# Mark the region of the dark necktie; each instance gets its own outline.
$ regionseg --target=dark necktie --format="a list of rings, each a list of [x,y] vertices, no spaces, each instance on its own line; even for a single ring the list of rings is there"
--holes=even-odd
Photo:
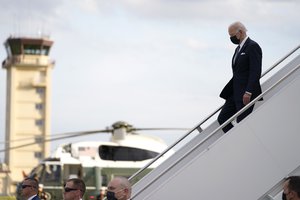
[[[235,51],[234,57],[233,60],[233,64],[235,64],[235,61],[237,57],[240,47],[241,46],[238,46]]]

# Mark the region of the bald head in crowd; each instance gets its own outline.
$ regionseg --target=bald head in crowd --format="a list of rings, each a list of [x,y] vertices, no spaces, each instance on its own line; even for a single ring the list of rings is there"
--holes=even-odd
[[[114,177],[109,183],[107,189],[107,200],[125,200],[130,199],[131,195],[131,185],[127,178],[123,177]]]

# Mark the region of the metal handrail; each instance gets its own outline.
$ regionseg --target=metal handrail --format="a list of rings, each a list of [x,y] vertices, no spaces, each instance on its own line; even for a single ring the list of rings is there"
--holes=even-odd
[[[184,135],[177,140],[171,145],[156,157],[147,164],[142,168],[132,175],[129,179],[129,181],[133,179],[138,175],[141,173],[155,162],[164,155],[168,152],[174,147],[188,136],[197,129],[200,130],[201,130],[201,125],[203,124],[216,114],[219,110],[220,111],[223,106],[224,105],[222,105],[214,111],[207,117],[198,124]],[[295,52],[300,48],[300,44],[292,50],[287,54],[279,60],[267,70],[262,74],[261,78],[265,76],[267,74],[272,70]],[[225,122],[216,130],[218,130],[224,127],[235,118],[233,117],[232,117]],[[252,101],[253,103],[256,98],[253,100],[246,106],[244,108],[248,106]],[[226,123],[228,120],[230,122]],[[231,120],[230,120],[231,118],[233,119]]]
[[[135,196],[139,194],[147,188],[160,177],[182,160],[188,155],[198,148],[201,145],[205,142],[215,134],[221,129],[223,128],[236,118],[246,110],[253,105],[258,101],[265,95],[267,94],[275,87],[283,81],[297,70],[300,68],[300,64],[299,64],[287,74],[270,87],[265,91],[240,110],[234,115],[225,122],[211,133],[207,136],[201,141],[194,146],[194,147],[179,158],[170,166],[157,175],[156,178],[147,183],[147,185],[137,192],[132,198],[132,200]]]
[[[211,114],[202,121],[197,125],[189,131],[185,135],[181,137],[177,140],[171,145],[161,153],[152,160],[142,168],[135,173],[128,179],[129,181],[133,179],[139,174],[150,166],[155,162],[169,151],[184,139],[188,136],[194,131],[197,129],[204,123],[219,111],[222,107],[222,106],[217,109]]]
[[[277,66],[281,63],[287,58],[295,52],[300,48],[300,44],[297,46],[287,54],[279,60],[268,69],[263,73],[261,77],[263,77]]]

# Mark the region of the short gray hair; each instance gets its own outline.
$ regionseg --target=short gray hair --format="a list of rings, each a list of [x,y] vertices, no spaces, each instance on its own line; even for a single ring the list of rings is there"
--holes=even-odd
[[[244,32],[248,32],[247,31],[246,27],[240,22],[238,21],[233,23],[228,27],[233,27],[237,30],[240,30]]]

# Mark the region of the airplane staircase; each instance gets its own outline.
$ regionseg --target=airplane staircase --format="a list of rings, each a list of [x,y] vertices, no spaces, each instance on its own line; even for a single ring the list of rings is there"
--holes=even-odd
[[[262,84],[263,93],[222,125],[217,124],[216,117],[221,107],[215,111],[178,140],[155,159],[131,177],[129,181],[134,182],[131,199],[135,200],[146,199],[156,200],[173,199],[199,199],[254,200],[281,199],[282,183],[284,178],[291,175],[300,175],[300,159],[298,155],[300,151],[300,105],[300,44],[276,63],[263,74],[261,80],[266,79]],[[146,169],[161,158],[170,150],[181,145],[178,151],[140,180],[139,176]],[[240,123],[235,123],[236,117],[255,103],[254,111]],[[224,134],[221,129],[232,121],[235,126],[230,131]],[[263,97],[264,101],[257,101]]]

